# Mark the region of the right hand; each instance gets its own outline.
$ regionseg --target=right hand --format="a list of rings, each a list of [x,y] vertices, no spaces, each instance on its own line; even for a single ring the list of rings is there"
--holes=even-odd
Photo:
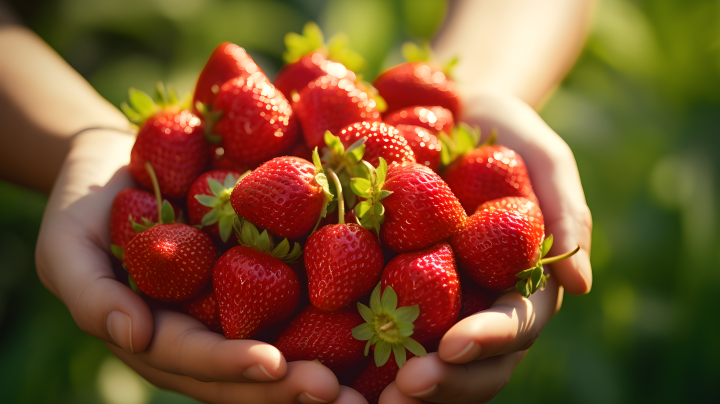
[[[46,287],[67,306],[79,327],[87,333],[103,340],[117,356],[150,382],[161,388],[171,389],[208,403],[321,403],[333,401],[337,403],[365,403],[364,399],[354,390],[339,386],[337,379],[330,370],[316,362],[302,361],[287,364],[281,353],[271,345],[251,340],[230,340],[209,330],[198,321],[184,314],[161,309],[151,310],[143,299],[115,277],[110,260],[109,216],[113,198],[122,188],[134,186],[126,166],[134,138],[118,132],[94,130],[83,133],[76,138],[55,184],[46,208],[36,248],[36,262],[39,278]]]

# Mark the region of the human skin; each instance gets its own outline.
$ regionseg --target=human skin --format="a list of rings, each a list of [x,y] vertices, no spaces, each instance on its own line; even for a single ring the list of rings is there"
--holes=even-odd
[[[126,134],[127,120],[32,32],[18,26],[4,25],[0,27],[0,44],[5,56],[0,62],[0,116],[8,129],[0,141],[0,178],[47,192],[54,185],[38,240],[36,255],[38,274],[43,284],[65,304],[82,330],[105,341],[113,352],[145,378],[159,387],[176,390],[205,402],[252,403],[317,402],[360,403],[365,401],[349,388],[338,386],[336,377],[319,363],[302,361],[288,364],[274,347],[257,341],[225,339],[186,315],[151,307],[114,276],[109,256],[109,209],[116,192],[133,183],[125,169],[134,138]],[[592,280],[589,261],[591,219],[583,195],[575,162],[567,145],[538,117],[531,106],[538,106],[571,66],[581,46],[585,28],[591,2],[574,2],[586,6],[570,7],[568,1],[552,0],[541,11],[531,7],[532,0],[496,2],[477,0],[453,5],[464,12],[451,14],[452,21],[436,41],[436,48],[446,54],[459,54],[463,61],[460,67],[476,63],[475,68],[458,69],[457,78],[463,84],[466,112],[463,120],[480,124],[485,134],[493,127],[499,128],[499,142],[519,152],[526,162],[546,219],[547,233],[556,237],[551,255],[568,251],[578,244],[583,248],[577,256],[552,266],[553,275],[547,289],[526,300],[513,291],[501,297],[492,308],[457,323],[441,341],[439,353],[409,360],[380,399],[385,403],[443,402],[452,403],[484,401],[497,393],[561,303],[563,289],[576,294],[589,292]],[[469,29],[496,26],[490,37],[477,33],[471,47],[464,38]],[[529,33],[524,37],[515,30],[502,31],[502,26],[515,27],[521,20]],[[26,150],[33,150],[33,160],[16,158]],[[92,127],[118,128],[89,130],[76,135],[82,129]],[[536,49],[546,49],[548,55],[538,54]],[[519,69],[518,64],[535,69]]]

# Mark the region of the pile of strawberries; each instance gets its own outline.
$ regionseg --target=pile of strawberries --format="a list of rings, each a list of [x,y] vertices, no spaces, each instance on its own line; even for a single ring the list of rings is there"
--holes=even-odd
[[[154,97],[131,89],[130,104],[122,108],[139,129],[128,169],[141,189],[129,188],[119,192],[112,206],[110,229],[114,252],[128,272],[130,285],[149,298],[171,303],[229,338],[258,338],[274,344],[288,361],[317,359],[349,382],[372,403],[409,357],[436,349],[440,337],[457,321],[489,307],[499,292],[514,287],[525,296],[544,288],[547,278],[541,265],[559,258],[544,258],[553,240],[545,237],[543,219],[522,158],[507,147],[493,144],[494,136],[478,147],[479,131],[456,121],[462,111],[456,85],[445,73],[422,61],[407,62],[383,72],[371,85],[360,81],[352,69],[363,63],[357,54],[343,47],[343,37],[336,37],[326,46],[316,25],[309,23],[302,34],[288,34],[287,64],[272,82],[241,46],[223,42],[213,51],[198,79],[193,97],[182,100],[159,85]],[[361,372],[359,366],[372,349],[374,358]]]

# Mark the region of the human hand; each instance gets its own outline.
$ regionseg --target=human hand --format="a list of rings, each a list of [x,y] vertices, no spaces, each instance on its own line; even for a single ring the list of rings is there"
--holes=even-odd
[[[141,297],[115,278],[109,255],[110,240],[108,227],[111,204],[116,194],[125,187],[134,186],[131,177],[123,166],[127,164],[134,138],[117,132],[94,130],[78,135],[64,164],[47,205],[36,248],[36,262],[39,277],[45,286],[67,306],[79,327],[87,333],[105,341],[114,353],[149,381],[161,387],[173,389],[209,403],[313,403],[322,402],[363,403],[356,392],[339,387],[337,380],[330,370],[314,362],[298,362],[288,365],[278,350],[270,345],[253,340],[231,340],[210,331],[198,321],[184,314],[158,309],[152,311]]]
[[[491,308],[460,321],[447,332],[441,341],[438,353],[410,359],[398,373],[395,381],[385,389],[380,399],[381,404],[393,403],[404,404],[427,402],[440,403],[473,403],[487,401],[496,395],[509,380],[512,373],[549,320],[559,309],[562,302],[563,288],[574,294],[587,293],[591,288],[592,276],[589,258],[591,230],[591,217],[584,198],[575,161],[569,148],[556,133],[552,131],[530,107],[514,97],[495,94],[485,94],[468,99],[468,111],[465,121],[480,124],[484,134],[494,128],[498,128],[498,142],[518,152],[525,161],[545,219],[546,234],[553,234],[554,244],[550,254],[557,255],[570,251],[578,245],[582,248],[575,256],[551,265],[552,275],[545,290],[534,294],[528,299],[523,298],[515,291],[508,292],[499,298]]]

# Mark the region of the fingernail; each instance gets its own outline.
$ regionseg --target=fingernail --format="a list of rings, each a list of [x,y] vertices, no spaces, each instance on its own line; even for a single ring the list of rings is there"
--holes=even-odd
[[[324,400],[323,400],[310,394],[306,392],[304,392],[299,395],[297,400],[299,404],[310,404],[323,403],[327,403],[330,401]]]
[[[263,382],[268,381],[274,381],[279,380],[268,372],[262,364],[258,364],[250,367],[243,371],[242,375],[247,378],[255,381],[259,381]]]
[[[116,310],[111,310],[106,317],[106,329],[109,335],[116,344],[130,353],[134,353],[132,341],[132,322],[130,318],[127,314]]]
[[[430,387],[429,388],[419,392],[415,393],[408,394],[409,396],[414,397],[425,397],[434,393],[437,388],[437,384],[435,384]]]
[[[478,357],[482,350],[481,346],[471,341],[466,347],[457,354],[451,357],[445,360],[449,362],[455,361],[468,362]]]

